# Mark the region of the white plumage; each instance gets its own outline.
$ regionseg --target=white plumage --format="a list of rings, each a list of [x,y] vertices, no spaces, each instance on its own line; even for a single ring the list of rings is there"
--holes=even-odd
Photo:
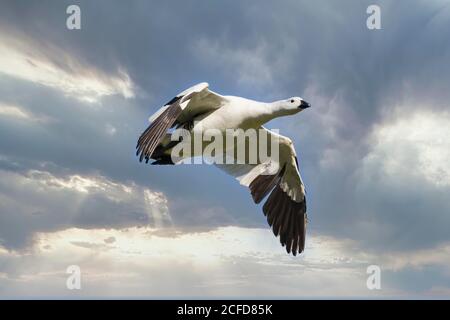
[[[280,243],[286,247],[287,252],[295,255],[303,251],[305,242],[306,210],[305,188],[299,172],[296,153],[291,139],[271,131],[263,127],[265,123],[277,117],[291,115],[299,112],[311,106],[299,97],[267,103],[247,99],[233,96],[222,96],[208,89],[208,83],[200,83],[180,93],[149,118],[150,125],[139,138],[137,145],[137,154],[147,162],[151,159],[156,160],[151,164],[174,164],[171,157],[171,153],[175,145],[184,141],[176,142],[171,141],[171,135],[168,130],[173,127],[185,128],[192,134],[210,129],[218,130],[224,134],[227,129],[260,129],[265,131],[269,137],[279,139],[279,159],[271,159],[250,164],[215,164],[219,168],[233,176],[243,185],[250,188],[254,202],[258,203],[270,194],[263,207],[263,211],[276,236],[280,235]],[[198,154],[191,154],[188,156],[198,156]],[[272,171],[275,164],[276,172]]]

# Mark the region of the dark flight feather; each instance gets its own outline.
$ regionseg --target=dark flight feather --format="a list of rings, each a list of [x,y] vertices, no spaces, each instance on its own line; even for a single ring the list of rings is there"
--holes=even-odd
[[[139,155],[139,161],[141,161],[145,158],[147,163],[149,158],[151,158],[153,153],[159,144],[165,136],[168,129],[171,128],[174,123],[180,114],[181,114],[182,110],[179,104],[179,100],[182,97],[177,97],[168,102],[171,103],[167,109],[151,123],[147,129],[142,133],[138,140],[136,148],[136,155]]]
[[[286,247],[286,251],[295,255],[303,252],[305,243],[305,232],[306,210],[306,199],[304,198],[302,202],[297,202],[291,199],[286,192],[282,190],[278,182],[274,189],[270,194],[266,202],[263,207],[263,211],[269,224],[272,228],[273,232],[276,236],[280,235],[280,243]]]

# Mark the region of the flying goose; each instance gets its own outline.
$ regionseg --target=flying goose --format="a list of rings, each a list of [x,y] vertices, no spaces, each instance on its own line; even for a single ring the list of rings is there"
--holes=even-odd
[[[304,185],[300,175],[296,153],[291,139],[264,128],[263,124],[277,117],[295,114],[310,107],[309,103],[298,97],[268,103],[264,103],[233,96],[223,96],[210,90],[208,83],[200,83],[182,92],[173,98],[149,118],[150,124],[146,130],[139,137],[136,148],[139,161],[153,159],[152,164],[174,164],[170,155],[173,148],[181,141],[171,141],[170,128],[184,128],[192,132],[199,128],[214,128],[223,132],[227,129],[250,128],[263,130],[270,136],[278,138],[279,144],[279,154],[276,172],[267,173],[267,163],[258,162],[254,164],[215,164],[219,168],[233,176],[243,185],[249,188],[254,202],[258,204],[269,194],[268,198],[263,207],[264,214],[275,235],[280,237],[281,244],[286,247],[287,252],[295,255],[304,251],[306,227],[306,202]]]

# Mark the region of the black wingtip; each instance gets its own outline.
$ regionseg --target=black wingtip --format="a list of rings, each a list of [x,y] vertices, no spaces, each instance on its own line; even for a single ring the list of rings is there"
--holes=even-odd
[[[301,202],[297,202],[291,199],[281,188],[278,183],[263,206],[264,215],[265,214],[275,236],[279,236],[280,243],[285,249],[287,253],[296,256],[304,251],[306,226],[306,198]]]
[[[175,102],[168,108],[156,119],[149,126],[141,135],[138,140],[137,149],[137,156],[139,156],[139,160],[141,163],[144,158],[151,158],[155,149],[164,137],[167,130],[171,127],[178,117],[181,114],[182,110],[178,103]],[[177,97],[179,98],[174,101],[178,101],[181,97]],[[148,160],[145,161],[148,163]]]

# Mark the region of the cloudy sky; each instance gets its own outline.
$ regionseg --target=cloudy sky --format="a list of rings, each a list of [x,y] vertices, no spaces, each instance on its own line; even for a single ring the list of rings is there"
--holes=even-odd
[[[450,297],[450,68],[450,4],[446,0],[352,1],[202,1],[0,1],[0,297],[288,297]],[[211,166],[175,166],[153,167],[139,163],[133,153],[137,137],[148,124],[147,117],[177,93],[202,80],[208,82],[214,91],[266,101],[300,95],[314,107],[293,117],[276,120],[268,125],[294,140],[307,190],[309,223],[305,254],[295,258],[287,255],[269,229],[260,208],[252,203],[248,190]],[[66,289],[66,268],[72,264],[82,268],[82,290]],[[66,29],[66,7],[74,3],[81,7],[81,30]],[[366,8],[372,3],[381,6],[381,30],[368,30]],[[376,264],[381,270],[381,290],[367,290],[367,266]]]

